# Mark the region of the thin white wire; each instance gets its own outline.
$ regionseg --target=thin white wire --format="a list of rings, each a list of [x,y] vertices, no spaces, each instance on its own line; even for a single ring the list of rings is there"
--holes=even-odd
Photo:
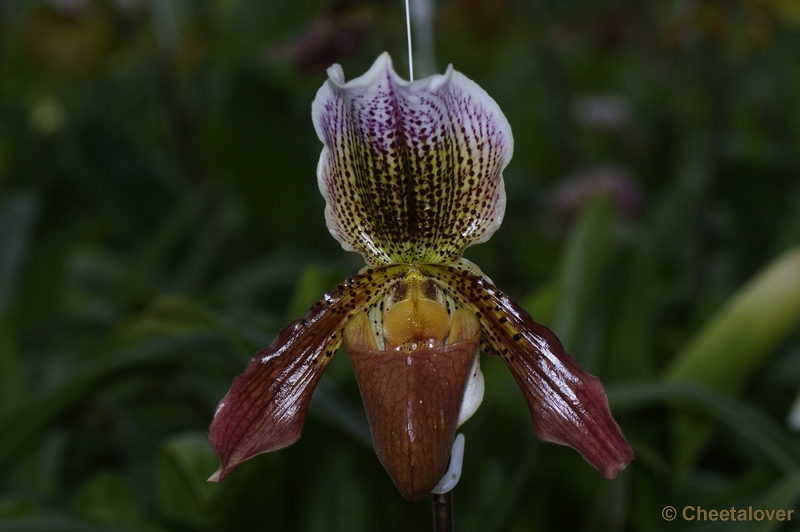
[[[409,6],[409,0],[405,0],[405,9],[407,25],[408,56],[409,70],[409,80],[414,81],[413,70],[412,42],[411,37],[411,22]]]

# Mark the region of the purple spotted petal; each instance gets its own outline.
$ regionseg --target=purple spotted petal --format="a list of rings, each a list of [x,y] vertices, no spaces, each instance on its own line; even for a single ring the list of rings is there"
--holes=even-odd
[[[291,323],[278,334],[270,346],[256,354],[243,374],[235,379],[230,390],[220,402],[209,430],[209,442],[220,460],[220,469],[209,479],[218,483],[242,462],[256,455],[285,447],[296,441],[300,436],[310,399],[319,379],[331,358],[342,342],[341,332],[344,325],[356,312],[368,309],[382,299],[385,291],[406,269],[401,266],[367,269],[359,275],[349,278],[313,305],[305,317]]]
[[[389,54],[383,53],[363,76],[346,83],[340,65],[334,65],[328,72],[330,78],[320,89],[312,106],[312,117],[317,134],[324,144],[318,167],[319,187],[327,203],[325,212],[328,228],[345,249],[361,253],[370,265],[414,262],[443,263],[457,261],[467,246],[487,240],[501,223],[505,206],[505,195],[502,172],[512,156],[513,140],[509,124],[497,105],[478,85],[450,67],[445,74],[410,82],[403,80],[394,72]]]
[[[483,278],[457,265],[420,265],[421,270],[451,292],[460,303],[474,312],[481,322],[483,347],[487,353],[499,355],[508,366],[526,398],[536,434],[543,440],[570,446],[575,449],[606,478],[614,478],[634,457],[632,449],[625,439],[610,412],[605,392],[599,380],[583,371],[576,361],[567,353],[554,333],[536,322],[514,301]]]

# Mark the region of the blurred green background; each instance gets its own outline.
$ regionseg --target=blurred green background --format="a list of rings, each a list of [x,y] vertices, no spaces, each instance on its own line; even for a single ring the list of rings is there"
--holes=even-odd
[[[0,4],[0,531],[71,531],[430,530],[430,504],[403,501],[374,455],[355,380],[344,352],[335,357],[313,399],[302,439],[288,449],[254,458],[218,486],[204,481],[218,465],[204,436],[216,405],[250,357],[327,290],[363,265],[359,255],[344,252],[327,233],[314,172],[321,147],[311,125],[310,104],[331,63],[340,61],[348,78],[362,74],[382,50],[392,53],[398,73],[407,73],[403,3],[373,0],[2,0]],[[505,174],[509,200],[504,225],[491,240],[465,254],[560,337],[584,368],[602,378],[618,421],[638,457],[615,481],[604,481],[575,451],[536,440],[522,395],[501,361],[484,357],[487,396],[478,414],[461,429],[467,435],[464,475],[454,494],[457,531],[796,530],[799,522],[665,522],[664,507],[800,509],[800,415],[791,415],[800,380],[800,10],[796,0],[546,0],[442,0],[435,3],[433,42],[439,72],[450,62],[493,95],[512,125],[517,151]]]

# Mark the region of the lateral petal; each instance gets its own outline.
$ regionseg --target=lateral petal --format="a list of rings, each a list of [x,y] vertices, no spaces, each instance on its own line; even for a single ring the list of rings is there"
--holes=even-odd
[[[218,482],[225,478],[238,464],[258,454],[286,447],[299,438],[312,393],[326,366],[342,342],[341,331],[346,321],[358,311],[369,307],[382,296],[393,280],[406,269],[402,265],[365,270],[362,274],[347,279],[313,305],[305,317],[295,321],[279,332],[270,346],[256,354],[243,374],[235,379],[230,390],[220,402],[209,430],[209,442],[220,460],[220,468],[209,480]]]
[[[528,403],[535,431],[542,440],[567,445],[575,449],[606,478],[614,478],[634,457],[632,449],[625,439],[610,412],[604,389],[597,378],[584,372],[575,360],[566,353],[561,343],[553,332],[534,321],[528,313],[484,278],[473,273],[461,264],[447,265],[419,265],[420,269],[438,280],[460,303],[474,311],[481,321],[483,348],[489,353],[501,356],[513,374]]]
[[[325,215],[329,230],[345,249],[361,253],[369,264],[409,263],[415,261],[437,263],[457,261],[466,246],[487,240],[501,223],[506,202],[502,173],[513,153],[513,139],[509,124],[496,103],[475,83],[449,66],[446,73],[411,82],[403,80],[394,72],[389,54],[383,53],[365,74],[346,83],[340,65],[329,68],[329,78],[320,89],[312,105],[312,116],[316,132],[324,145],[317,170],[319,186],[326,201]]]

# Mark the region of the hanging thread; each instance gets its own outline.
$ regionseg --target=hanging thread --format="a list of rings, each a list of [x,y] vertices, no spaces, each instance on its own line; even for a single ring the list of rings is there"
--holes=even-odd
[[[405,0],[405,10],[407,26],[408,55],[409,73],[409,80],[414,81],[413,68],[412,43],[411,38],[411,23],[409,5],[409,0]]]

